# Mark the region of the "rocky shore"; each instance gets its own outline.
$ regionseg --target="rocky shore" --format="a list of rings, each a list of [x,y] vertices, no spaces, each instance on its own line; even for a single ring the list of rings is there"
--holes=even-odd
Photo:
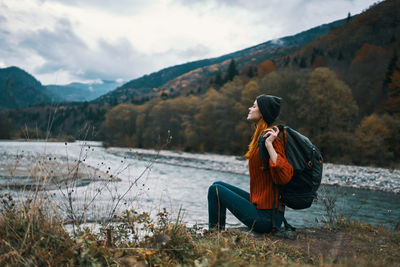
[[[84,186],[92,182],[115,180],[106,173],[86,164],[83,161],[73,160],[68,161],[65,157],[56,157],[53,155],[48,155],[26,152],[19,154],[11,154],[4,152],[0,154],[0,189],[33,190],[37,189],[42,190],[47,190],[78,186]]]
[[[96,181],[108,180],[119,181],[118,177],[111,177],[105,170],[97,168],[98,164],[86,164],[82,158],[79,162],[79,154],[69,158],[59,151],[50,153],[41,153],[26,149],[26,151],[19,153],[12,150],[0,151],[0,188],[30,188],[38,185],[44,189],[51,189],[72,181],[78,185],[84,185]],[[113,148],[101,148],[104,153],[126,158],[142,161],[154,161],[158,163],[209,170],[248,175],[247,160],[243,157],[202,153],[189,153],[164,150],[160,151],[141,149]],[[354,166],[325,163],[324,167],[322,184],[383,191],[387,192],[400,193],[400,170],[369,167]],[[90,145],[100,148],[101,143],[93,141]]]
[[[212,154],[186,153],[170,151],[159,151],[140,149],[108,148],[107,152],[120,156],[135,157],[140,160],[155,160],[160,163],[188,167],[243,174],[248,175],[247,159],[240,157]],[[336,185],[349,187],[383,191],[387,192],[400,193],[400,170],[396,170],[380,168],[354,166],[324,163],[322,184],[331,185]]]

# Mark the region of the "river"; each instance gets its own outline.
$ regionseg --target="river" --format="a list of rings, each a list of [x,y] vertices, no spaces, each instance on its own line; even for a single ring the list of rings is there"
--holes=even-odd
[[[82,212],[84,206],[89,205],[85,216],[89,219],[108,218],[116,205],[117,213],[129,208],[141,211],[149,211],[153,217],[164,208],[175,217],[180,210],[184,222],[190,225],[196,224],[205,227],[208,219],[207,210],[207,187],[219,179],[244,189],[249,190],[248,173],[246,167],[246,161],[236,157],[210,154],[195,154],[164,151],[160,153],[152,150],[117,148],[103,148],[100,142],[89,142],[79,141],[71,143],[57,142],[46,142],[0,141],[0,173],[1,193],[10,192],[15,198],[22,197],[27,198],[33,191],[10,185],[17,183],[25,183],[29,177],[22,175],[16,178],[10,178],[12,170],[22,169],[27,167],[32,168],[39,165],[49,172],[51,161],[53,166],[73,168],[78,162],[87,166],[86,173],[89,178],[78,181],[73,188],[69,186],[57,188],[53,186],[41,192],[51,199],[54,206],[59,208],[61,215],[68,211],[68,193],[70,191],[76,213]],[[287,209],[286,218],[294,227],[317,226],[326,218],[326,209],[322,199],[328,199],[335,202],[335,211],[353,220],[391,228],[400,222],[400,172],[396,170],[325,164],[324,171],[323,184],[319,190],[319,201],[308,209],[299,211]],[[241,225],[228,211],[227,222],[228,226],[233,227]],[[95,180],[99,173],[108,179]],[[86,171],[82,166],[80,170]]]

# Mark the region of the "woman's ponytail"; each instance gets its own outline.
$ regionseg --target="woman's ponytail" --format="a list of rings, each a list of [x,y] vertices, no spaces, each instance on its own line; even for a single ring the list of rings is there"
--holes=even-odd
[[[250,143],[249,145],[249,149],[245,156],[248,159],[252,157],[252,156],[255,152],[258,146],[258,142],[259,138],[264,130],[268,128],[268,125],[263,118],[260,118],[260,119],[255,126],[256,127]]]

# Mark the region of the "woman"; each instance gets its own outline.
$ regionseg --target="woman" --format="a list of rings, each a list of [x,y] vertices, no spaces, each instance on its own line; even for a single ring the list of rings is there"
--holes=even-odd
[[[287,160],[284,150],[284,145],[278,136],[279,130],[277,126],[271,126],[280,112],[281,98],[275,96],[265,95],[260,95],[255,100],[253,106],[249,108],[248,120],[256,124],[256,128],[251,141],[249,145],[249,149],[245,156],[248,160],[250,183],[250,193],[229,184],[219,181],[210,186],[208,192],[209,229],[224,229],[226,217],[226,208],[230,211],[242,222],[251,229],[257,232],[264,233],[271,232],[273,227],[272,218],[276,218],[276,227],[280,229],[283,219],[284,205],[278,200],[279,193],[277,185],[274,194],[273,183],[278,184],[285,184],[289,182],[293,173],[293,169]],[[268,152],[269,160],[259,156],[259,140],[262,134],[266,142],[261,143]],[[278,203],[279,212],[273,217],[273,207]]]

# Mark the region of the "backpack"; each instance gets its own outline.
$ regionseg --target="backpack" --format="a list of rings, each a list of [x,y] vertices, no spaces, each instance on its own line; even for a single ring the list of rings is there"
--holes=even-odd
[[[278,125],[280,131],[279,135],[284,145],[287,159],[293,168],[293,175],[289,183],[282,185],[277,185],[273,183],[273,190],[274,198],[272,218],[273,231],[274,235],[296,240],[296,236],[295,228],[289,224],[283,216],[283,220],[285,227],[284,231],[276,228],[276,218],[278,209],[276,201],[276,187],[279,186],[280,199],[284,205],[293,209],[302,209],[309,208],[317,196],[317,191],[321,183],[323,166],[323,159],[321,154],[317,147],[306,137],[298,132],[287,126]],[[266,139],[261,134],[259,141],[259,156],[265,159],[265,164],[268,164],[269,155],[264,143]]]
[[[298,132],[287,126],[278,126],[283,136],[282,140],[285,147],[286,156],[293,169],[293,176],[288,184],[278,186],[281,198],[283,204],[293,209],[302,209],[309,208],[317,196],[317,191],[321,183],[323,167],[323,159],[321,154],[317,147],[306,137]]]

